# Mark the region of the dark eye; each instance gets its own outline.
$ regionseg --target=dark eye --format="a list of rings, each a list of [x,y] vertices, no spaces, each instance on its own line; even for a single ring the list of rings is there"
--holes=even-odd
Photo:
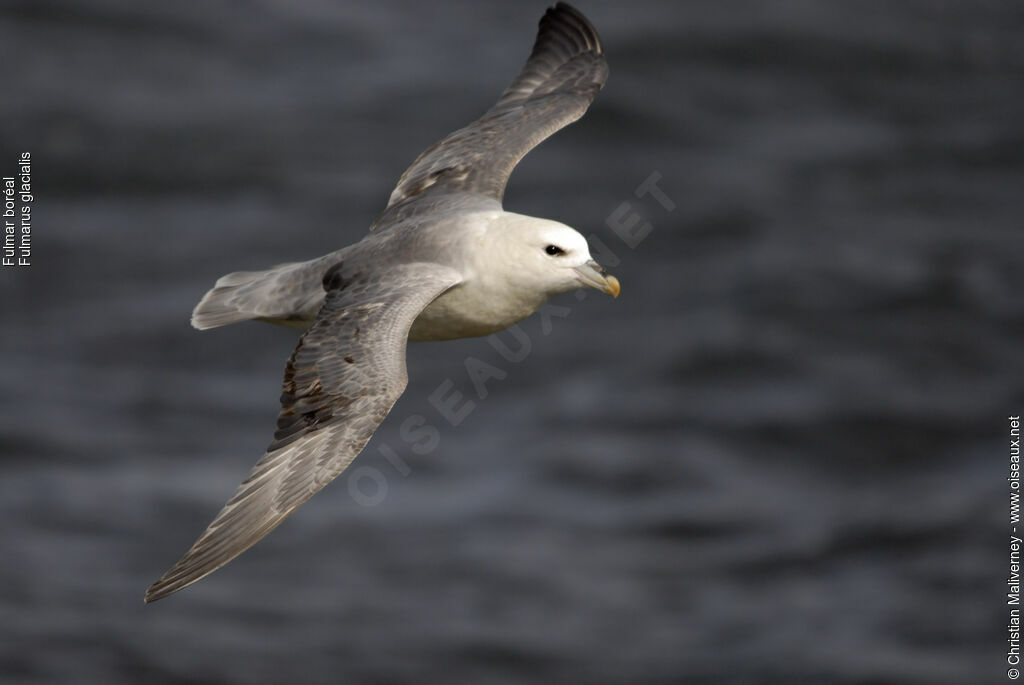
[[[564,254],[564,250],[556,245],[548,245],[545,249],[545,251],[548,255],[555,256]]]

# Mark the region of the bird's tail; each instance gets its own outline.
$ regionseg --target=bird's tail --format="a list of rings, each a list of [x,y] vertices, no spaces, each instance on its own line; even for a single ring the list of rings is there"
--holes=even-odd
[[[279,265],[265,271],[241,271],[228,274],[218,279],[213,288],[206,293],[193,311],[190,321],[193,327],[202,330],[223,326],[247,320],[261,320],[287,325],[302,327],[308,326],[308,322],[300,322],[306,303],[302,288],[291,289],[282,287],[282,276],[296,276],[296,268],[306,264],[291,263]],[[322,291],[314,288],[313,293],[322,298]]]
[[[242,271],[228,274],[218,279],[214,287],[206,293],[192,312],[191,323],[193,327],[202,330],[218,327],[258,317],[245,306],[246,295],[268,275],[269,271]]]

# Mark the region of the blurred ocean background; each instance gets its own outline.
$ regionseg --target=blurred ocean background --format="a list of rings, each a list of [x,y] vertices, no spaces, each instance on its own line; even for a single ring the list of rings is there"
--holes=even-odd
[[[0,27],[0,176],[13,174],[19,153],[31,151],[35,194],[32,267],[0,269],[0,683],[992,683],[1005,681],[1008,559],[1007,415],[1024,412],[1024,4],[1010,1],[578,2],[603,36],[612,75],[588,115],[528,155],[511,179],[505,208],[562,220],[605,243],[624,294],[558,299],[564,317],[523,322],[531,350],[522,362],[508,363],[485,338],[409,348],[410,386],[355,467],[253,549],[206,580],[167,600],[144,606],[143,591],[186,550],[262,453],[272,435],[283,368],[297,332],[254,322],[202,333],[189,328],[190,309],[221,274],[316,256],[360,239],[404,169],[422,149],[487,109],[524,62],[546,3],[328,1],[227,3],[5,2]],[[427,398],[446,381],[477,405],[458,427],[449,426]],[[417,455],[401,435],[402,422],[417,415],[441,433],[436,450]],[[609,228],[609,218],[637,216],[652,228],[633,250]],[[480,400],[464,366],[471,356],[504,370]],[[654,173],[673,209],[635,190]]]

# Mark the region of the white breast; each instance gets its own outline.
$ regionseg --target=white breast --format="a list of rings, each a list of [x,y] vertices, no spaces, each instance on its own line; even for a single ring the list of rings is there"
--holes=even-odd
[[[470,281],[453,288],[440,296],[425,308],[413,324],[408,338],[413,341],[446,340],[487,335],[501,330],[529,316],[544,300],[535,298],[529,301],[516,297],[509,297],[509,293],[493,289],[478,281]]]

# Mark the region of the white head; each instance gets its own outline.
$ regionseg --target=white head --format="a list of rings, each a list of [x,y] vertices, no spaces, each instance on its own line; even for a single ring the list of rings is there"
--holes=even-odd
[[[620,293],[620,285],[616,278],[606,273],[605,269],[592,258],[585,238],[577,230],[559,222],[513,214],[507,214],[489,230],[498,248],[504,253],[501,261],[509,266],[508,277],[517,286],[544,293],[544,298],[585,287],[592,287],[615,297]]]

